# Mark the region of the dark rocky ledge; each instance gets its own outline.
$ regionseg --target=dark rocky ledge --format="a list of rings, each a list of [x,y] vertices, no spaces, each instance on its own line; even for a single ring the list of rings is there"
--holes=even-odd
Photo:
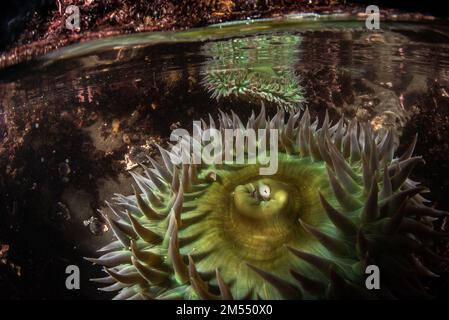
[[[79,42],[125,34],[151,31],[176,30],[204,26],[210,24],[249,18],[281,17],[289,13],[312,13],[325,14],[338,13],[359,14],[364,13],[366,5],[358,4],[350,4],[343,0],[177,0],[156,0],[152,1],[140,0],[31,0],[22,0],[11,7],[6,9],[1,27],[0,48],[0,69],[28,60],[65,46]],[[70,30],[65,27],[65,21],[68,16],[65,12],[65,8],[70,5],[75,5],[79,7],[80,13],[80,30]],[[398,13],[398,11],[382,7],[381,13],[383,18],[416,19],[427,19],[430,17],[419,13],[412,14]]]

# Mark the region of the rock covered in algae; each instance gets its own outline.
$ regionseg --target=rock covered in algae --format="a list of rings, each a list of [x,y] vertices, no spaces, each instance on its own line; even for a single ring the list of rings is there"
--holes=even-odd
[[[261,102],[269,102],[287,109],[294,109],[303,101],[302,90],[294,70],[294,66],[297,61],[298,46],[301,41],[300,36],[282,34],[262,35],[207,43],[204,47],[204,54],[213,58],[206,62],[202,70],[203,84],[210,93],[212,98],[218,99],[232,97],[247,101]]]
[[[261,176],[258,171],[262,164],[193,164],[173,165],[174,154],[160,147],[161,162],[150,159],[152,168],[144,167],[144,174],[131,173],[137,185],[134,196],[119,195],[108,204],[111,210],[105,216],[117,239],[100,250],[102,256],[88,260],[106,267],[107,277],[92,280],[105,285],[100,290],[117,292],[116,299],[241,299],[252,298],[273,299],[376,298],[420,298],[428,296],[422,282],[423,277],[436,276],[423,261],[437,262],[441,259],[424,245],[446,235],[434,230],[427,220],[448,214],[427,206],[421,194],[425,189],[409,178],[411,171],[423,159],[412,155],[416,139],[403,155],[396,157],[392,131],[382,133],[373,131],[369,125],[341,119],[335,124],[330,123],[327,116],[320,127],[317,119],[312,123],[308,111],[287,115],[282,109],[272,118],[266,117],[264,107],[258,116],[252,115],[244,126],[238,116],[221,113],[218,126],[211,117],[208,127],[220,129],[279,129],[278,170],[273,176]],[[381,271],[380,290],[367,290],[365,286],[367,265],[377,265]]]

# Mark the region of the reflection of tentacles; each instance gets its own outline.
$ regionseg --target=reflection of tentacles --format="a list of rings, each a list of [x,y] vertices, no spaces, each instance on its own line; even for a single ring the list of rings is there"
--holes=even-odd
[[[262,36],[209,43],[205,48],[206,54],[215,58],[207,62],[203,70],[203,84],[213,97],[218,99],[231,96],[248,100],[271,102],[286,109],[293,108],[303,100],[300,86],[293,70],[297,52],[296,47],[300,41],[299,36],[285,35],[274,35],[270,36]]]
[[[394,157],[393,133],[389,131],[385,134],[375,133],[369,126],[352,121],[348,126],[342,120],[332,126],[326,117],[320,128],[317,121],[312,123],[308,112],[292,114],[284,121],[285,114],[282,110],[268,120],[263,107],[260,115],[248,118],[247,129],[273,128],[279,130],[278,172],[271,176],[259,176],[259,164],[172,165],[169,151],[160,148],[162,162],[152,161],[152,168],[144,168],[144,175],[132,173],[138,187],[133,196],[116,195],[107,219],[117,239],[100,250],[103,254],[100,258],[90,260],[104,266],[109,276],[94,281],[107,285],[102,290],[119,292],[115,298],[129,299],[144,298],[226,299],[237,298],[371,298],[426,297],[426,292],[420,280],[422,276],[435,276],[422,261],[440,261],[424,244],[445,235],[435,231],[425,222],[429,218],[448,214],[423,205],[421,193],[424,189],[407,177],[414,167],[424,161],[420,157],[412,156],[414,144],[400,157]],[[365,290],[365,268],[373,263],[381,269],[381,290]],[[242,128],[242,122],[235,114],[231,116],[221,113],[219,128]],[[215,123],[211,118],[209,126],[215,129]]]

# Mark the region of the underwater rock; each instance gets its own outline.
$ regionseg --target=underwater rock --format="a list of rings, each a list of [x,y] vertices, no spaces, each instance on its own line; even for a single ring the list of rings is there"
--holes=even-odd
[[[61,202],[57,202],[52,209],[50,219],[53,221],[59,222],[63,222],[67,221],[71,219],[71,216],[69,208],[65,204]]]
[[[93,216],[88,219],[83,221],[84,226],[88,226],[91,233],[96,236],[101,235],[108,231],[108,227],[107,226],[104,222],[100,221],[100,219],[96,217]]]
[[[221,113],[217,127],[212,117],[207,127],[220,129],[275,129],[279,130],[278,171],[272,176],[260,176],[260,164],[190,164],[174,165],[171,159],[178,156],[160,147],[161,163],[151,159],[152,168],[143,167],[144,175],[130,172],[136,183],[135,194],[130,196],[116,195],[108,205],[111,210],[102,212],[117,239],[99,250],[102,254],[99,258],[87,258],[91,262],[104,266],[108,276],[91,280],[106,285],[99,290],[118,292],[115,299],[300,299],[347,298],[368,299],[419,298],[428,297],[421,278],[437,276],[427,265],[427,261],[438,262],[442,260],[430,250],[427,244],[448,235],[434,230],[428,220],[448,214],[427,206],[421,194],[427,190],[408,178],[414,167],[424,161],[413,154],[416,139],[402,155],[396,157],[393,131],[376,132],[367,124],[341,119],[333,125],[326,116],[320,127],[317,120],[312,122],[308,111],[288,114],[281,110],[272,118],[267,118],[263,107],[258,117],[252,114],[245,127],[236,114]],[[381,272],[379,291],[365,288],[366,267],[375,264]]]

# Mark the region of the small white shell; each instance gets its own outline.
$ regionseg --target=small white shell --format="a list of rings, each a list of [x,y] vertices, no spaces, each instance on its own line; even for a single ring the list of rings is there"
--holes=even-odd
[[[259,194],[262,199],[262,200],[266,201],[269,200],[271,192],[269,186],[262,184],[261,184],[258,189]]]

